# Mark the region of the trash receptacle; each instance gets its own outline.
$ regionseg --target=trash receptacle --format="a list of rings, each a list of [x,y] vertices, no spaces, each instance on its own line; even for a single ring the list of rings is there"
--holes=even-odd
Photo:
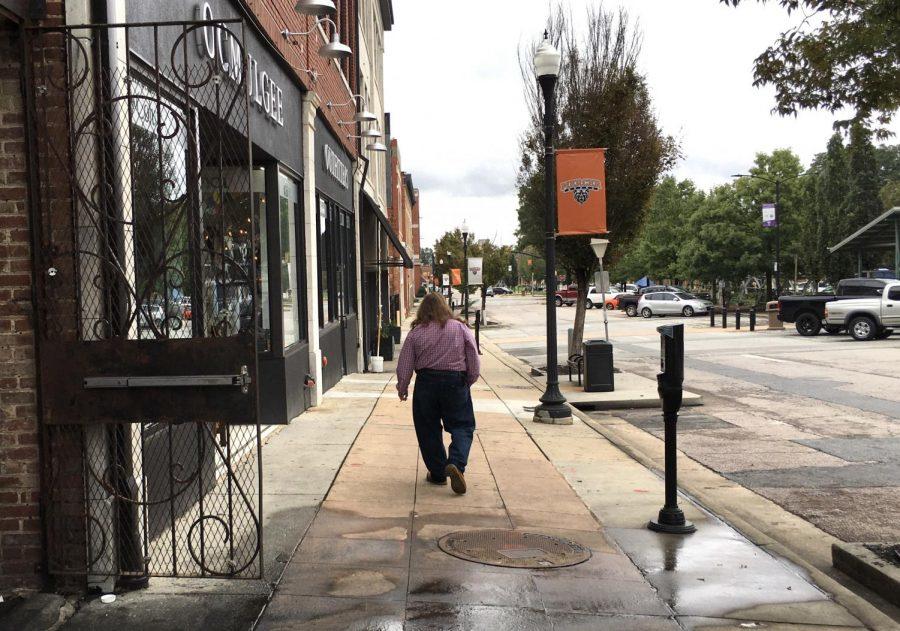
[[[766,311],[768,322],[767,328],[770,330],[784,330],[784,324],[779,315],[779,301],[770,301],[766,303]]]
[[[614,390],[613,345],[604,340],[588,340],[583,343],[584,379],[584,392],[608,392]]]

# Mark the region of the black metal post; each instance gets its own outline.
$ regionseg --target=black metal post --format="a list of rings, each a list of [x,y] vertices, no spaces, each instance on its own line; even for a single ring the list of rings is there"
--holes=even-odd
[[[776,247],[775,267],[776,281],[776,300],[781,294],[781,268],[780,261],[781,241],[780,232],[781,234],[780,221],[780,201],[781,179],[775,181],[776,190],[775,213]]]
[[[469,321],[469,302],[468,279],[468,268],[467,245],[468,233],[464,232],[463,235],[463,260],[464,268],[463,270],[464,302],[463,308],[465,321],[467,325]]]
[[[715,327],[715,306],[711,307],[709,311],[710,319],[710,327],[713,328]]]
[[[736,330],[740,330],[741,328],[741,309],[737,307],[735,314],[735,326]]]
[[[677,441],[676,431],[678,412],[681,406],[683,393],[683,375],[684,351],[683,336],[684,324],[661,326],[657,331],[661,334],[662,348],[662,371],[657,376],[659,395],[662,401],[664,421],[665,475],[665,502],[656,519],[648,522],[648,528],[655,531],[673,534],[687,534],[695,532],[696,528],[692,523],[687,521],[677,502]]]
[[[481,311],[477,310],[476,309],[475,332],[476,345],[478,352],[478,354],[481,355],[480,344],[480,339],[481,317]]]
[[[751,332],[755,331],[756,321],[756,311],[755,307],[751,307],[749,317],[749,328]]]
[[[727,308],[723,303],[722,312],[722,328],[725,329],[727,328]]]
[[[534,420],[538,422],[566,424],[572,424],[571,412],[559,388],[557,345],[557,328],[555,299],[557,283],[555,265],[556,254],[555,250],[556,198],[555,173],[555,148],[556,102],[555,87],[558,78],[554,75],[543,75],[538,78],[544,100],[544,118],[543,122],[545,147],[545,258],[546,321],[547,349],[546,388],[534,413]]]

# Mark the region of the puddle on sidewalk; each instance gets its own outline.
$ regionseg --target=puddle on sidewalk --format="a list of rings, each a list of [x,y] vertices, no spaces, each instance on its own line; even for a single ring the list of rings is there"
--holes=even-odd
[[[645,529],[612,528],[607,531],[657,590],[660,597],[680,616],[691,616],[775,620],[796,617],[798,623],[855,625],[860,623],[811,582],[803,570],[782,559],[774,557],[716,518],[710,516],[699,525],[696,534],[682,536],[655,533]]]

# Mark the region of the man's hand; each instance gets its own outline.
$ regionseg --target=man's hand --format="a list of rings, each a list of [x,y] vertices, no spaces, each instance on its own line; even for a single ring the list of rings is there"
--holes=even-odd
[[[408,392],[398,392],[399,399],[402,401],[406,401],[408,398]]]

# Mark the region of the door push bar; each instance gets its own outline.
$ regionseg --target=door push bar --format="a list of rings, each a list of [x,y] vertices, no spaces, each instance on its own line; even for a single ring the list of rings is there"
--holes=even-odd
[[[135,388],[168,387],[206,387],[211,386],[240,387],[242,392],[246,394],[252,381],[246,366],[241,366],[241,374],[233,375],[191,375],[169,376],[138,376],[106,377],[85,377],[82,386],[86,389],[112,389]]]

